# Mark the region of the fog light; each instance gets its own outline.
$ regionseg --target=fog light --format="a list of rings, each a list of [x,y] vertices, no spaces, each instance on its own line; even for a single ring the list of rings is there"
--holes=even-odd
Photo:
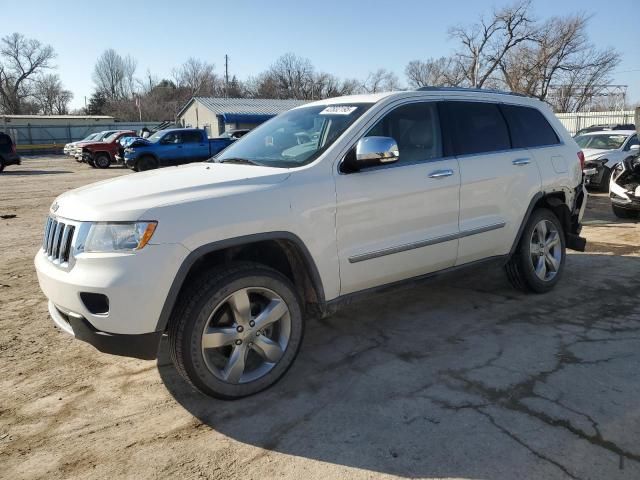
[[[85,306],[92,314],[97,315],[105,315],[109,313],[109,300],[107,296],[102,294],[86,292],[81,292],[80,297]]]

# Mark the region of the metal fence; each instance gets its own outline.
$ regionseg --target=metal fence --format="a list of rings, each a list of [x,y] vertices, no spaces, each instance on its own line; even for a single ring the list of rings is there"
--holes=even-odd
[[[567,130],[573,135],[581,129],[594,125],[604,124],[608,125],[623,124],[634,124],[634,111],[630,110],[628,111],[587,112],[569,113],[556,113],[557,117]]]
[[[8,134],[13,140],[19,153],[29,154],[34,153],[60,153],[66,143],[85,139],[89,134],[106,130],[133,130],[138,131],[145,127],[151,130],[158,126],[160,122],[117,122],[119,123],[94,125],[86,124],[74,125],[70,124],[64,125],[0,125],[0,131]]]

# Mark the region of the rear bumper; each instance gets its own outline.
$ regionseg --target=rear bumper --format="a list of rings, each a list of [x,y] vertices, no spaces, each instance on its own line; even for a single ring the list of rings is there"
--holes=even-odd
[[[50,315],[54,323],[62,330],[80,340],[90,344],[103,353],[149,360],[156,359],[158,348],[162,335],[161,331],[142,334],[116,334],[99,331],[92,326],[85,318],[78,314],[63,310],[50,300],[48,306]]]
[[[587,196],[586,187],[581,183],[577,188],[575,198],[573,211],[571,212],[570,221],[570,228],[565,233],[566,247],[572,250],[584,252],[586,248],[586,238],[579,236],[582,228],[581,222],[586,208]]]

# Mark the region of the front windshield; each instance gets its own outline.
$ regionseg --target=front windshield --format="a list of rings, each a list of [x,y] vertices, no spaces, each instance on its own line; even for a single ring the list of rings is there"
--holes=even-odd
[[[287,168],[301,166],[309,163],[319,156],[328,147],[359,117],[369,108],[371,104],[341,104],[304,107],[291,110],[278,116],[245,135],[239,140],[228,147],[213,160],[218,162],[242,160],[267,166]]]
[[[162,131],[159,131],[147,138],[147,140],[151,142],[155,142],[159,141],[164,134],[166,132]]]
[[[98,135],[97,133],[93,133],[89,135],[84,139],[81,141],[90,141],[95,139]]]
[[[119,132],[116,132],[107,137],[103,140],[105,143],[109,143],[114,141],[119,134]]]
[[[619,149],[627,138],[627,136],[618,134],[608,133],[609,134],[584,135],[576,137],[575,140],[580,147],[586,149],[599,149],[604,150]]]

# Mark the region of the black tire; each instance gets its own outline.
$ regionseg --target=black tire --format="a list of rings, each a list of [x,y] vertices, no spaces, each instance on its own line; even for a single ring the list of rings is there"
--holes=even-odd
[[[157,160],[153,157],[146,154],[137,161],[136,166],[137,171],[145,171],[158,168],[158,164]]]
[[[566,258],[566,248],[565,237],[562,225],[554,213],[547,209],[541,208],[533,211],[524,229],[516,250],[505,267],[508,279],[514,287],[525,292],[544,293],[552,289],[560,279],[562,275]],[[547,280],[541,279],[536,273],[532,258],[534,254],[531,250],[533,233],[537,225],[544,220],[552,223],[558,233],[559,238],[560,258],[559,265],[553,277]],[[542,258],[546,265],[546,259]]]
[[[257,393],[275,384],[288,370],[297,356],[303,338],[304,326],[301,303],[294,287],[286,277],[274,270],[256,263],[243,262],[226,265],[217,270],[208,271],[194,280],[179,300],[171,320],[168,332],[171,357],[179,373],[195,388],[208,395],[223,399],[236,399]],[[234,293],[249,288],[262,288],[274,292],[289,310],[282,319],[287,318],[288,337],[286,347],[282,350],[280,359],[272,363],[264,363],[271,369],[261,376],[245,383],[229,383],[213,372],[204,353],[202,339],[206,328],[211,328],[216,318],[213,313],[225,308],[226,299],[233,297]],[[255,356],[255,352],[250,352],[251,339],[245,339],[244,349]],[[224,348],[233,349],[229,354],[229,360],[238,347],[228,343]],[[229,323],[225,325],[216,324],[217,328],[229,328]],[[251,303],[252,316],[256,304]],[[235,314],[231,313],[229,317],[233,319]],[[245,336],[251,332],[245,331]]]
[[[636,219],[640,217],[640,211],[635,210],[631,210],[616,206],[617,205],[612,205],[612,210],[615,216],[622,219]]]
[[[2,158],[0,158],[0,173],[2,173],[2,170],[3,172],[5,165],[4,167],[4,162]]]
[[[99,154],[92,162],[93,166],[98,167],[96,168],[104,169],[109,168],[111,164],[111,160],[108,154]]]
[[[603,167],[603,172],[602,177],[597,189],[598,191],[608,193],[609,191],[609,187],[612,171],[611,173],[611,169],[606,166]]]

